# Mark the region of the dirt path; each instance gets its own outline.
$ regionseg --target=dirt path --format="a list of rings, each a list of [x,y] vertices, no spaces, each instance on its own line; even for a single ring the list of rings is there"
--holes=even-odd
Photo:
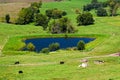
[[[86,57],[85,57],[81,59],[85,59],[96,58],[101,58],[108,57],[113,56],[111,57],[116,57],[120,56],[120,53],[114,53],[112,54],[99,56]]]
[[[7,64],[9,65],[4,64],[0,65],[1,66],[41,66],[46,65],[57,64],[57,62],[43,62],[39,63],[33,63],[21,64]]]
[[[9,39],[9,35],[5,40],[4,45],[2,46],[0,46],[0,57],[2,55],[2,51],[4,47]]]

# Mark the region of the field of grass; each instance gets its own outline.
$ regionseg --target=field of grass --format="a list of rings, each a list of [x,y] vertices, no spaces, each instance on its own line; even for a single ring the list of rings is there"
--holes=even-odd
[[[98,39],[94,41],[89,44],[88,45],[89,49],[91,46],[91,49],[87,51],[83,51],[65,50],[59,50],[55,52],[52,52],[48,54],[37,54],[34,52],[13,51],[6,51],[6,49],[4,49],[2,53],[1,50],[7,46],[8,45],[12,45],[18,47],[20,47],[14,44],[19,39],[15,37],[28,36],[46,36],[50,35],[53,36],[47,31],[43,31],[43,29],[39,26],[33,26],[33,24],[23,25],[16,25],[12,24],[0,23],[0,76],[0,80],[120,80],[119,72],[120,72],[119,68],[120,66],[120,57],[114,57],[110,56],[102,57],[101,56],[108,55],[114,53],[120,52],[120,16],[112,17],[98,17],[94,16],[95,21],[95,25],[85,26],[81,26],[77,27],[75,17],[76,19],[75,9],[82,9],[81,6],[85,4],[90,2],[90,0],[72,0],[70,1],[60,2],[56,2],[44,3],[42,8],[41,9],[41,13],[44,13],[45,10],[49,8],[59,8],[59,9],[67,11],[68,15],[67,15],[71,20],[73,24],[78,30],[77,32],[73,34],[69,34],[69,35],[73,35],[78,36],[76,35],[85,36],[94,36]],[[81,63],[80,60],[89,57],[90,57],[88,63],[89,66],[86,68],[78,68],[78,65]],[[101,60],[106,61],[102,64],[94,64],[94,60]],[[13,64],[17,61],[21,61],[19,65],[15,65]],[[61,61],[65,61],[65,64],[61,65],[58,63]],[[19,74],[18,72],[19,70],[23,70],[23,74]],[[93,56],[100,56],[99,58]],[[15,54],[19,54],[20,55],[15,55]],[[105,0],[101,0],[99,1],[103,1]],[[61,35],[56,35],[59,36]]]

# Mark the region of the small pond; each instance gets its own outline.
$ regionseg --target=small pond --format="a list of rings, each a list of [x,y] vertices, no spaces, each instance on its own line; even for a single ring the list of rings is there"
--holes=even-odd
[[[81,40],[82,40],[86,43],[90,43],[89,42],[94,40],[96,38],[32,38],[34,39],[29,39],[25,40],[26,45],[27,44],[31,42],[31,43],[35,45],[35,51],[38,52],[42,50],[40,49],[46,48],[52,43],[56,43],[56,42],[60,44],[60,49],[63,49],[71,47],[76,47],[78,42]]]

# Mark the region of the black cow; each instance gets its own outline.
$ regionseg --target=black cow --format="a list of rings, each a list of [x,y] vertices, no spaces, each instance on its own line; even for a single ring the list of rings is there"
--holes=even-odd
[[[60,64],[64,64],[64,61],[60,61]]]

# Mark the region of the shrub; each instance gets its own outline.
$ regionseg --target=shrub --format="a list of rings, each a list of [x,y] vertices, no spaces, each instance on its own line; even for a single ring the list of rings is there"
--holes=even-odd
[[[84,50],[85,48],[85,42],[81,40],[77,43],[77,49],[80,50]]]
[[[49,45],[49,50],[51,51],[55,51],[59,49],[60,48],[60,44],[56,42],[57,43],[53,43]]]
[[[28,43],[26,48],[28,49],[26,50],[33,51],[35,50],[35,48],[34,44],[30,43]]]
[[[89,25],[94,23],[94,20],[92,14],[88,12],[84,12],[86,13],[80,14],[78,15],[76,19],[77,19],[78,26],[79,25]]]
[[[35,17],[34,22],[35,20],[35,25],[38,26],[42,26],[44,30],[47,28],[49,20],[48,19],[46,15],[40,14],[36,14]]]
[[[43,48],[41,51],[41,53],[49,53],[50,52],[49,48]]]
[[[6,23],[9,23],[10,21],[10,16],[11,15],[7,14],[5,16]]]
[[[97,16],[107,16],[108,15],[106,10],[103,8],[99,8],[97,11]]]

